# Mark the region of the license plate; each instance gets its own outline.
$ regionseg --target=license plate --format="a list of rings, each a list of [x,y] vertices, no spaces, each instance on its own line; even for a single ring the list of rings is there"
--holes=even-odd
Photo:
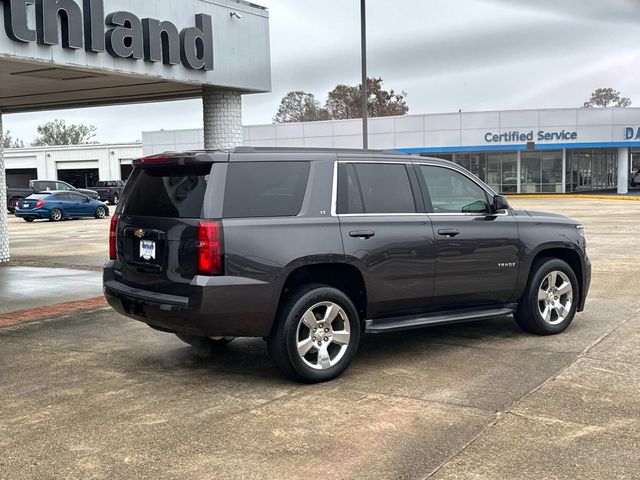
[[[23,208],[29,208],[29,204],[28,203],[24,203],[23,206]]]
[[[147,261],[156,259],[156,245],[155,241],[147,240],[140,240],[140,257]]]

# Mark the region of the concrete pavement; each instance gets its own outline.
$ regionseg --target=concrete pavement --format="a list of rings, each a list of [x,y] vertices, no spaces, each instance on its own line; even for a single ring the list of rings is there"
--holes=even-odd
[[[563,335],[542,338],[521,332],[510,318],[364,338],[359,356],[343,377],[327,384],[306,387],[285,381],[271,363],[261,339],[239,339],[219,353],[197,352],[171,335],[158,332],[104,308],[0,329],[0,479],[19,478],[326,478],[495,479],[564,478],[568,479],[639,478],[640,363],[636,357],[640,342],[640,281],[632,260],[640,228],[636,202],[608,202],[595,199],[517,199],[514,205],[569,214],[584,221],[594,268],[593,288],[586,309]]]

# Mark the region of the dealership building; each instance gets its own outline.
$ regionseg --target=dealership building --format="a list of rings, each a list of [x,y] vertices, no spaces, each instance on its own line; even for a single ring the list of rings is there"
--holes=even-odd
[[[624,194],[629,184],[629,173],[640,169],[640,108],[577,109],[466,112],[374,118],[369,121],[369,143],[371,147],[442,158],[458,163],[477,175],[501,193],[569,193],[616,189]],[[200,149],[204,148],[204,131],[200,129],[142,132],[143,144],[136,144],[30,148],[5,151],[8,185],[20,186],[32,178],[60,179],[81,187],[91,187],[98,180],[126,179],[130,172],[132,159],[161,152]],[[247,146],[359,148],[361,144],[361,120],[349,120],[245,126],[243,130],[243,144]]]
[[[621,193],[627,193],[630,172],[640,170],[640,108],[620,108],[592,109],[578,108],[505,111],[465,112],[374,118],[369,120],[369,144],[371,148],[392,150],[447,159],[462,165],[502,193],[567,193],[616,189]],[[350,120],[245,126],[243,130],[243,144],[253,146],[360,148],[362,141],[362,123],[357,120]],[[198,130],[143,132],[144,154],[202,147],[202,132]]]

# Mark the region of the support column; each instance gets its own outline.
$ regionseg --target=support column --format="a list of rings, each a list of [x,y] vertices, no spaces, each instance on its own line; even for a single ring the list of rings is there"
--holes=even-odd
[[[562,154],[562,188],[561,192],[564,194],[567,193],[566,190],[566,183],[567,179],[566,175],[567,159],[567,149],[563,147]]]
[[[617,190],[618,194],[628,194],[629,176],[630,169],[629,160],[629,148],[623,147],[618,149],[618,185]]]
[[[243,140],[242,119],[242,110],[241,93],[234,90],[222,89],[204,86],[203,91],[204,148],[208,150],[219,149],[230,149],[242,144]]]
[[[0,110],[0,263],[8,262],[10,258],[9,245],[9,240],[6,190],[6,174],[4,160],[3,138],[4,139],[2,120],[2,113]]]
[[[522,158],[521,151],[517,149],[516,155],[517,153],[517,192],[518,194],[522,193],[521,188],[521,162]]]

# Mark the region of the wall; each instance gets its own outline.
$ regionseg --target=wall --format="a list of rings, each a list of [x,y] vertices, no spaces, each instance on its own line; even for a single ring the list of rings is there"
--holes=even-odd
[[[410,115],[399,117],[374,118],[369,121],[369,143],[371,149],[398,149],[409,152],[484,150],[510,150],[526,148],[526,141],[487,142],[485,137],[489,133],[498,135],[510,132],[533,133],[537,148],[578,148],[585,145],[614,147],[629,146],[640,146],[640,138],[635,139],[635,135],[640,127],[640,108],[630,108],[590,109],[579,108],[575,109],[552,109],[509,111],[470,112],[438,114]],[[342,120],[334,121],[246,126],[243,130],[243,144],[253,146],[361,148],[362,125],[360,120]],[[165,151],[203,148],[202,130],[179,130],[177,131],[143,132],[144,154],[151,154]],[[567,140],[537,141],[538,131],[558,134],[563,131],[576,133],[576,138]],[[625,136],[627,128],[634,128],[634,139],[627,140]]]
[[[42,147],[5,150],[5,169],[14,169],[36,168],[38,172],[38,179],[58,180],[58,167],[66,164],[68,169],[71,165],[75,168],[98,168],[100,180],[112,180],[120,178],[120,164],[142,156],[142,144],[115,144],[113,145],[92,145],[57,147]]]

